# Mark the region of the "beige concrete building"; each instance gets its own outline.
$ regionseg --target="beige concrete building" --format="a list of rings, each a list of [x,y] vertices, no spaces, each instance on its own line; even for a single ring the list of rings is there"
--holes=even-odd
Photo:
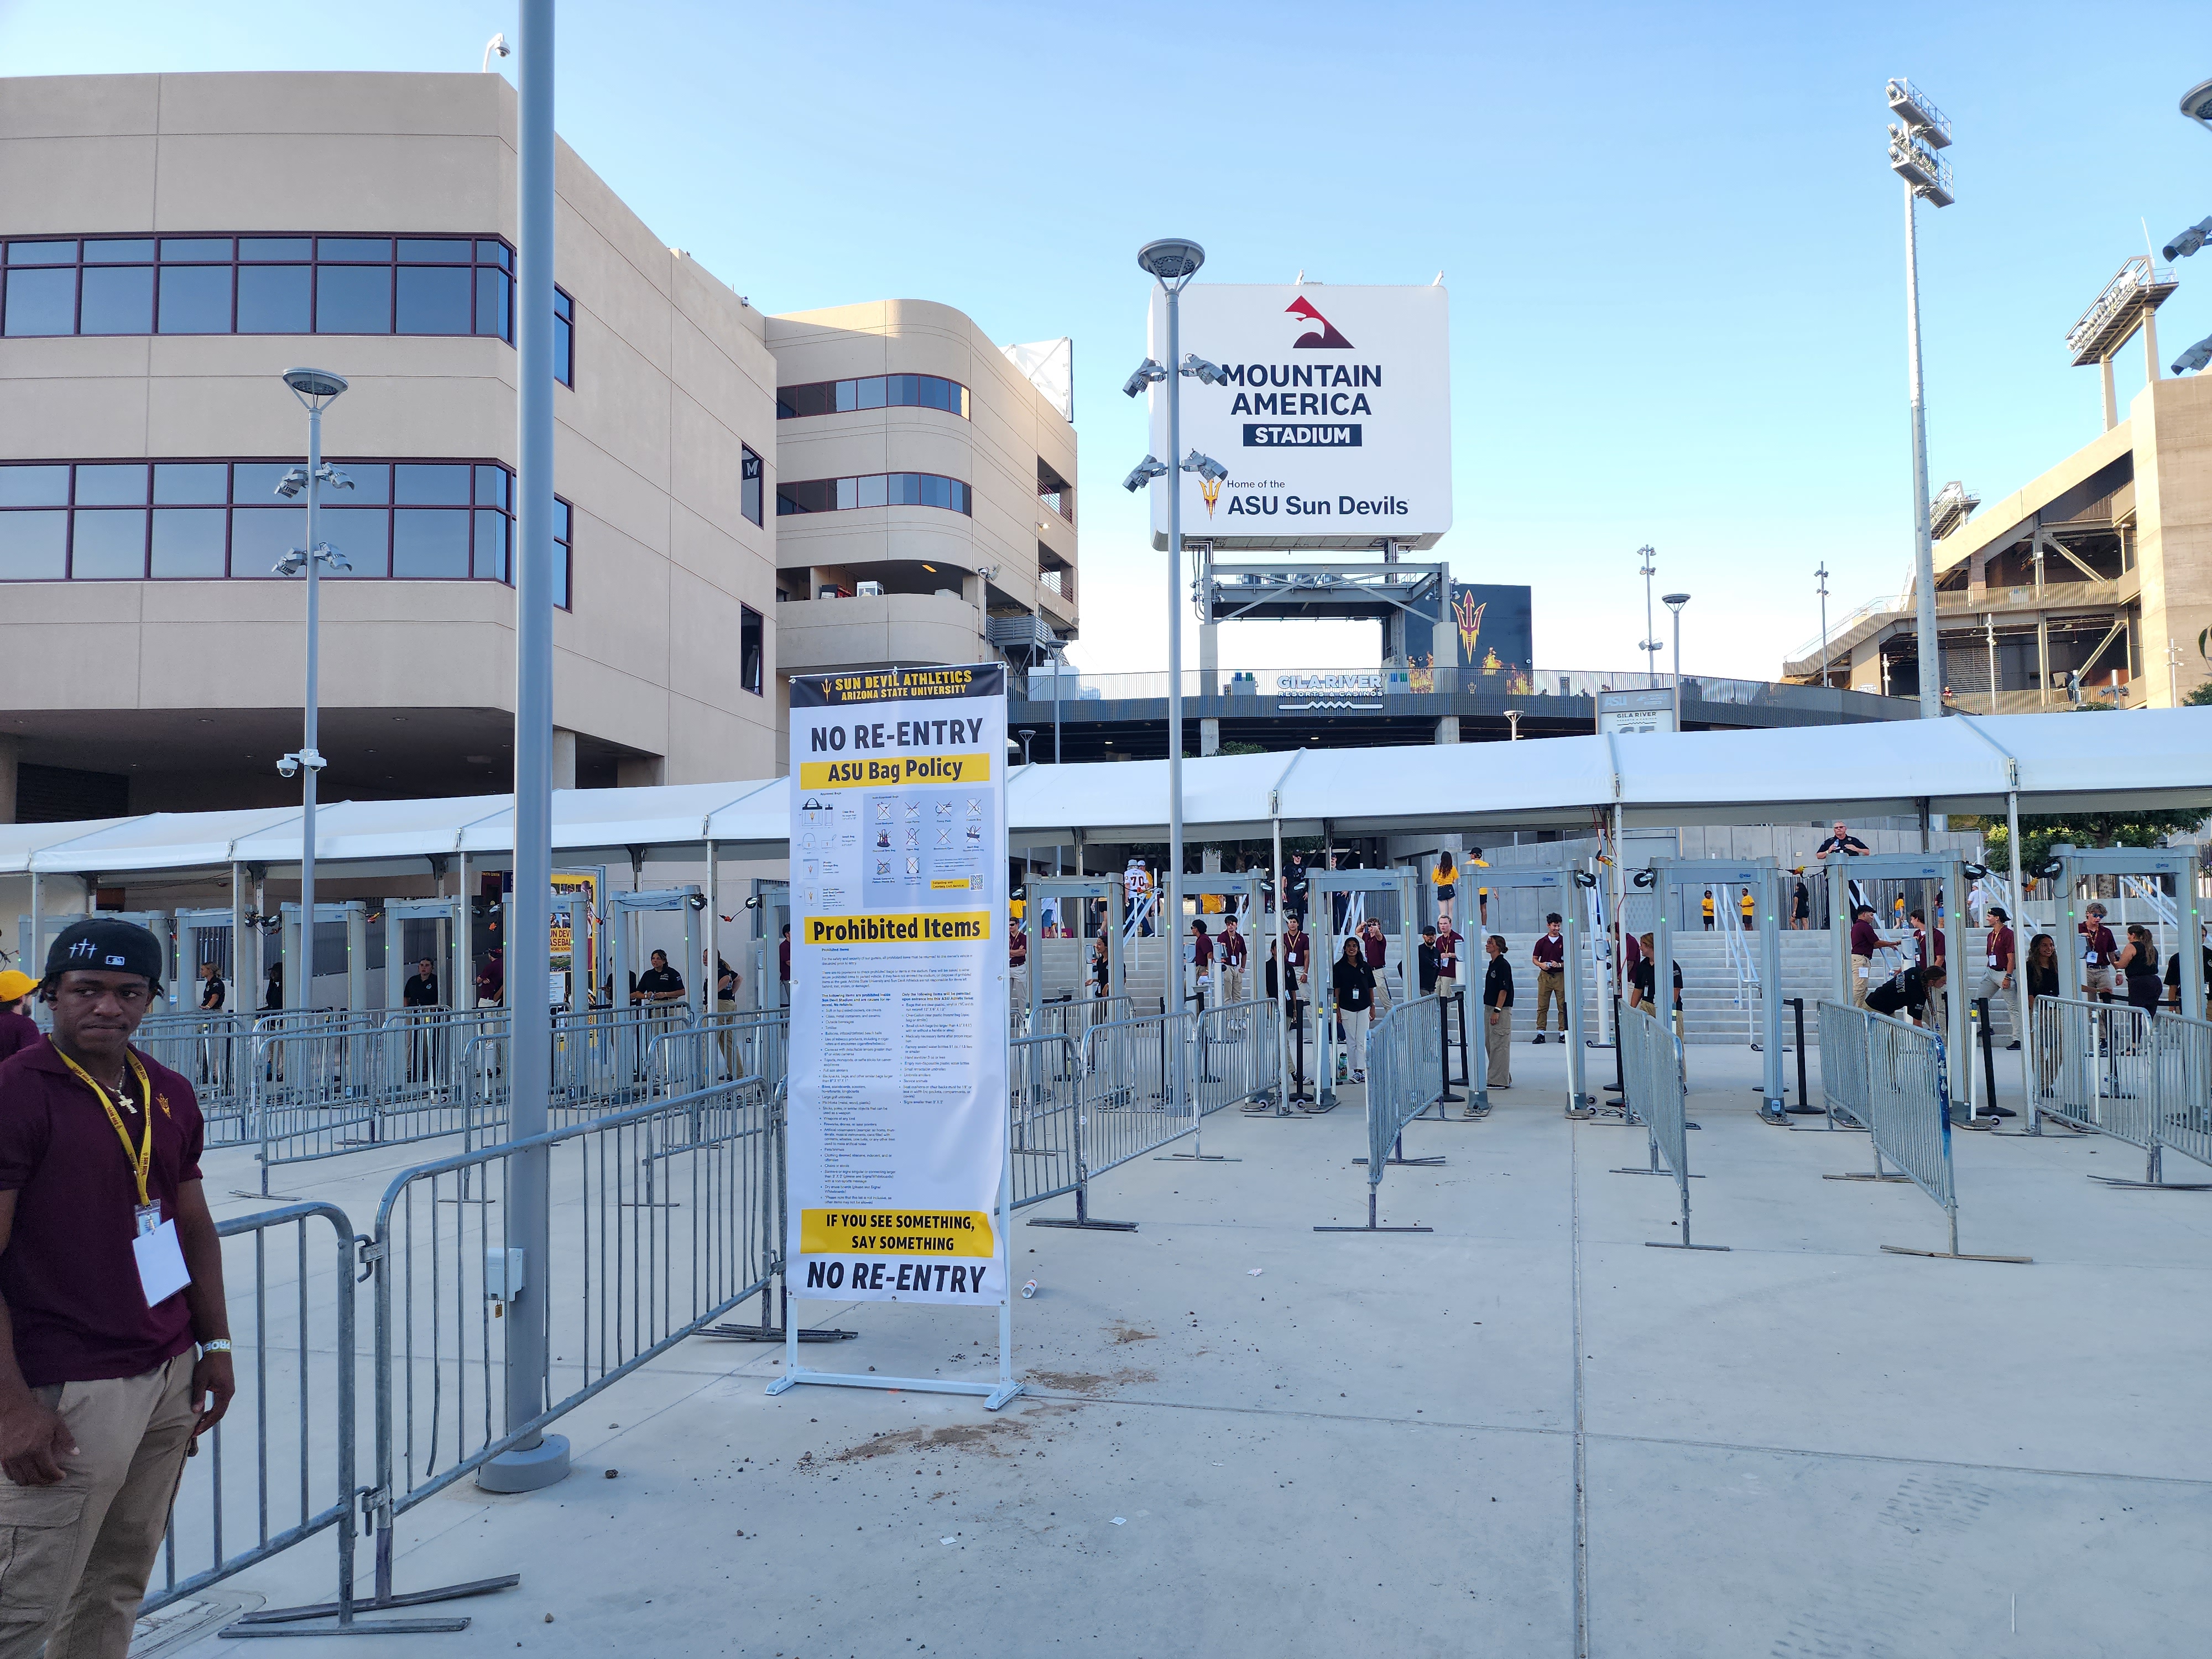
[[[1934,560],[1941,657],[1948,702],[1968,712],[2026,712],[2084,698],[2128,707],[2169,707],[2212,675],[2212,379],[2160,377],[2154,312],[2173,287],[2169,276],[2137,256],[2068,337],[2073,362],[2102,370],[2106,430],[2021,489],[1986,505],[1954,483],[1936,500]],[[1916,600],[1911,590],[1862,606],[1832,623],[1826,643],[1829,684],[1866,691],[1917,695]],[[2148,380],[2121,419],[2113,394],[2112,356],[2139,333],[2146,353]],[[1798,647],[1783,666],[1786,679],[1819,681],[1823,667],[1819,640]]]
[[[777,366],[777,653],[785,674],[903,664],[1038,659],[1077,630],[1076,437],[1064,404],[1055,402],[1066,346],[1001,349],[963,313],[943,305],[905,299],[770,317],[764,337]],[[1033,379],[1013,358],[1043,359]]]
[[[9,80],[0,114],[0,820],[293,800],[272,762],[298,743],[304,649],[301,583],[270,576],[272,561],[304,538],[304,513],[270,493],[275,477],[304,456],[306,418],[277,376],[304,362],[352,381],[325,419],[325,455],[356,481],[323,532],[355,570],[323,586],[324,799],[499,791],[509,778],[513,687],[510,500],[516,421],[510,276],[516,232],[515,92],[499,75],[220,74]],[[567,592],[555,622],[556,763],[585,785],[763,776],[776,763],[775,362],[758,312],[645,225],[565,146],[558,152],[556,492],[566,509]],[[960,320],[945,352],[973,382]]]

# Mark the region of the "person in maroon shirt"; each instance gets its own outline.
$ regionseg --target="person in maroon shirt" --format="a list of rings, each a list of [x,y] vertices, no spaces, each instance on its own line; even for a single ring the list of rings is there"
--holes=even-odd
[[[1235,913],[1224,914],[1217,948],[1220,962],[1220,995],[1224,1004],[1233,1004],[1245,1000],[1245,975],[1248,956],[1248,939],[1240,931]]]
[[[1531,950],[1531,962],[1536,972],[1538,994],[1535,1043],[1545,1042],[1549,1007],[1555,1000],[1559,1010],[1561,1042],[1566,1041],[1567,1010],[1564,991],[1565,944],[1562,931],[1563,917],[1558,913],[1549,913],[1546,919],[1546,932],[1536,939]]]
[[[1449,915],[1442,915],[1439,920],[1435,942],[1437,994],[1449,998],[1458,990],[1456,945],[1465,938],[1455,929]]]
[[[1379,921],[1370,917],[1363,921],[1360,931],[1364,960],[1375,978],[1371,1019],[1379,1019],[1388,1010],[1389,1000],[1384,980],[1384,970],[1388,957],[1388,940]]]
[[[203,1123],[190,1083],[128,1045],[159,989],[162,949],[148,931],[110,917],[73,922],[53,942],[40,993],[53,1007],[53,1035],[0,1064],[0,1538],[6,1540],[0,1653],[123,1656],[126,1651],[190,1443],[223,1416],[234,1390],[219,1239],[200,1184]]]
[[[31,999],[36,982],[19,969],[0,970],[0,1060],[4,1060],[21,1050],[40,1040],[42,1036],[30,1012]]]
[[[2082,986],[2084,996],[2110,1002],[2115,991],[2123,988],[2112,963],[2118,949],[2118,940],[2106,923],[2106,908],[2100,901],[2087,904],[2086,920],[2077,924],[2082,969]]]
[[[790,924],[785,922],[781,928],[779,949],[780,1006],[787,1006],[790,1000],[789,992],[791,969]]]
[[[1188,995],[1196,1000],[1200,1012],[1205,1008],[1211,985],[1211,970],[1214,955],[1213,945],[1204,918],[1194,918],[1191,926],[1191,964],[1194,970]]]
[[[1851,999],[1853,1006],[1865,1006],[1872,957],[1881,947],[1881,940],[1875,926],[1873,907],[1863,904],[1854,908],[1850,933],[1850,951],[1852,967]]]

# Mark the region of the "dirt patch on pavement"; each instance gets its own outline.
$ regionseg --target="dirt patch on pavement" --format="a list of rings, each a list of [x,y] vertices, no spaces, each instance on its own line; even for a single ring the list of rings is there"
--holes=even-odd
[[[916,1429],[884,1434],[858,1443],[830,1455],[828,1462],[853,1462],[895,1454],[935,1453],[951,1450],[980,1450],[990,1455],[1010,1455],[1000,1443],[1026,1438],[1030,1430],[1020,1418],[996,1418],[986,1423],[955,1425],[934,1429]]]
[[[1157,1381],[1156,1373],[1132,1368],[1119,1370],[1109,1375],[1075,1371],[1035,1370],[1029,1374],[1031,1378],[1042,1386],[1065,1392],[1091,1394],[1101,1393],[1110,1388]]]
[[[1109,1328],[1109,1336],[1111,1342],[1116,1345],[1124,1345],[1147,1340],[1157,1340],[1157,1334],[1122,1322]]]

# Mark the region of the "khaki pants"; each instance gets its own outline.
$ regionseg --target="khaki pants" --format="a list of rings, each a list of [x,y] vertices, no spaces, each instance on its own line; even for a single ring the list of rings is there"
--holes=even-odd
[[[42,1403],[62,1413],[79,1448],[62,1483],[48,1487],[21,1486],[0,1476],[0,1659],[32,1659],[44,1645],[45,1659],[124,1659],[131,1644],[133,1624],[165,1532],[195,1418],[189,1390],[195,1356],[191,1350],[137,1377],[46,1386],[33,1390]]]
[[[1509,1006],[1497,1009],[1485,1009],[1482,1013],[1487,1071],[1488,1086],[1510,1087],[1511,1084],[1510,1067],[1510,1044],[1513,1010]]]
[[[1540,1034],[1547,1030],[1549,1009],[1554,1002],[1558,1004],[1560,1030],[1563,1034],[1567,1029],[1567,1012],[1564,1001],[1564,969],[1543,969],[1537,974],[1538,1006],[1536,1030]]]
[[[1367,1063],[1367,1037],[1371,1016],[1370,1011],[1339,1010],[1338,1018],[1344,1030],[1346,1060],[1351,1073],[1356,1077],[1364,1074]]]
[[[1863,1007],[1869,986],[1870,960],[1869,957],[1854,954],[1850,957],[1851,970],[1850,1001],[1852,1006]]]
[[[1374,970],[1375,978],[1370,1018],[1379,1018],[1387,1010],[1389,1005],[1389,999],[1382,969],[1378,968]]]
[[[1224,966],[1218,970],[1220,982],[1220,1000],[1223,1004],[1233,1004],[1245,1000],[1245,983],[1246,969],[1242,967],[1231,967]]]

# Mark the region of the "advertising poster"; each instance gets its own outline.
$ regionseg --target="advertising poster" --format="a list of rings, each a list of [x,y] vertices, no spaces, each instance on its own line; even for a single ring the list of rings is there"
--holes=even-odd
[[[995,1216],[1006,1151],[1008,992],[1005,670],[994,665],[793,678],[790,713],[792,981],[787,1145],[789,1283],[794,1293],[824,1297],[998,1305],[1006,1298],[1006,1278]]]
[[[1218,480],[1177,471],[1184,536],[1226,550],[1370,549],[1386,538],[1422,550],[1452,526],[1449,295],[1442,286],[1194,284],[1182,290],[1179,349],[1218,367],[1221,380],[1182,379],[1182,444],[1217,459],[1227,474]],[[1158,383],[1150,391],[1153,454],[1168,462],[1168,392]],[[1164,364],[1169,357],[1164,294],[1154,289],[1148,334],[1150,356]],[[1168,490],[1152,489],[1154,546],[1168,545]]]
[[[590,990],[599,983],[596,920],[600,914],[600,899],[605,883],[605,868],[556,869],[551,875],[552,911],[550,960],[555,1004],[580,1007],[588,1004]],[[571,912],[565,901],[579,897],[584,902],[583,918],[586,923],[580,963],[570,924]]]

